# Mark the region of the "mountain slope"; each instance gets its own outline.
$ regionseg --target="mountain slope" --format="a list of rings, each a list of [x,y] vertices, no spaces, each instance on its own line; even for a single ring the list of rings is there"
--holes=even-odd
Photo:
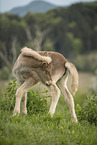
[[[57,6],[53,4],[46,2],[42,0],[37,0],[33,1],[27,5],[22,7],[18,7],[14,8],[10,11],[9,12],[9,13],[16,14],[22,16],[26,15],[27,12],[30,11],[34,13],[39,12],[43,13],[48,11],[48,10],[57,8]]]

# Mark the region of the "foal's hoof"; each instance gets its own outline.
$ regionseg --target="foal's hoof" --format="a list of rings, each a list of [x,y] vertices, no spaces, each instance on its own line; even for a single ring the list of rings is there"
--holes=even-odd
[[[77,121],[78,123],[77,118],[72,118],[72,122],[77,123]]]
[[[49,113],[50,117],[53,117],[53,113],[52,115],[49,111],[48,115]]]
[[[26,111],[22,111],[22,113],[23,115],[27,115],[27,109]]]
[[[15,116],[19,116],[19,113],[13,113],[13,118]]]
[[[13,116],[19,116],[20,112],[15,110],[14,109]]]

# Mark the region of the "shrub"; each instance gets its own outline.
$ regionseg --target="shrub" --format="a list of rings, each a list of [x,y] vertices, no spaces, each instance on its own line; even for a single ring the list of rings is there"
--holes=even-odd
[[[91,123],[95,123],[93,124],[97,125],[97,92],[95,93],[94,94],[92,97],[87,97],[87,98],[82,107],[81,108],[79,104],[77,104],[76,109],[78,115],[78,119],[81,120],[86,120]]]
[[[1,95],[3,96],[1,97],[0,98],[0,107],[2,110],[6,110],[9,111],[14,109],[15,101],[15,94],[18,87],[18,85],[16,81],[12,81],[14,82],[10,81],[8,84],[8,86],[5,93]]]
[[[48,111],[47,98],[51,96],[45,96],[43,95],[41,96],[38,91],[36,94],[33,90],[29,90],[27,96],[28,94],[27,101],[27,106],[29,115],[30,114],[34,114],[32,113],[36,114],[41,113],[46,113]],[[42,92],[44,93],[48,92],[46,91]]]
[[[41,97],[39,93],[36,94],[33,90],[29,90],[27,95],[28,95],[27,99],[27,103],[28,113],[30,114],[34,113],[35,114],[40,113],[47,112],[47,107],[48,109],[47,103],[47,99],[45,99],[51,96],[49,96],[44,95],[46,96],[42,95]],[[18,85],[16,81],[10,81],[6,90],[6,91],[2,96],[1,98],[0,96],[0,108],[3,110],[10,111],[14,109],[15,103],[15,94],[19,85]],[[46,90],[42,93],[47,93],[48,91]]]

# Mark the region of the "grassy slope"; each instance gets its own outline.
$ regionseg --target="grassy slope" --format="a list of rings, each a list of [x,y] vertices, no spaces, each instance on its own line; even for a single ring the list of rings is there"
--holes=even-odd
[[[67,107],[67,106],[63,100],[63,97],[61,96],[60,100],[57,107],[56,112],[53,118],[46,114],[40,115],[39,114],[35,115],[36,114],[25,116],[21,116],[23,115],[17,116],[12,117],[12,113],[3,111],[1,109],[0,126],[0,145],[27,145],[25,144],[34,145],[51,145],[49,144],[56,145],[63,145],[61,144],[68,145],[79,145],[77,144],[84,145],[96,145],[97,141],[97,127],[93,126],[95,125],[90,125],[89,123],[85,121],[75,124],[70,121],[70,115],[69,110]]]

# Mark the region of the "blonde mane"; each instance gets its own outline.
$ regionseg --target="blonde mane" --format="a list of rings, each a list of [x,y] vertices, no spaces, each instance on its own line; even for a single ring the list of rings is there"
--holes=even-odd
[[[22,54],[26,56],[30,56],[40,61],[43,61],[49,64],[49,62],[50,64],[52,60],[51,57],[47,56],[43,56],[39,54],[39,53],[35,51],[30,48],[24,47],[25,48],[21,49]]]

